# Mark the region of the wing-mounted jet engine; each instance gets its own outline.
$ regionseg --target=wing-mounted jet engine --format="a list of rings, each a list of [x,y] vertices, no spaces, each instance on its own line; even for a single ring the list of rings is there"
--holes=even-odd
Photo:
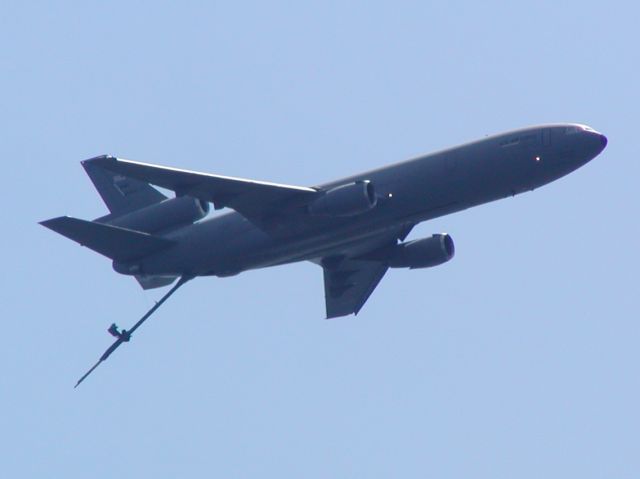
[[[452,259],[455,253],[455,248],[453,240],[449,234],[435,234],[430,237],[398,244],[392,247],[389,253],[388,263],[390,267],[397,268],[409,268],[411,269],[433,267],[444,263]]]
[[[374,208],[377,203],[377,199],[374,186],[370,181],[364,180],[338,186],[328,190],[325,194],[310,204],[308,208],[309,213],[313,215],[323,216],[344,217],[355,216],[366,212]]]
[[[381,261],[385,262],[389,267],[396,268],[407,268],[412,269],[432,267],[442,264],[452,259],[455,253],[455,248],[453,240],[451,236],[446,234],[435,234],[430,237],[419,239],[390,246],[366,255],[360,259]]]

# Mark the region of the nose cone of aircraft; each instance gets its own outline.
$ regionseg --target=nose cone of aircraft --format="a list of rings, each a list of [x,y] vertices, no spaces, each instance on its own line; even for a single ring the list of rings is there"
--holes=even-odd
[[[606,136],[598,132],[593,132],[597,139],[595,149],[596,147],[596,152],[594,156],[598,155],[604,150],[608,143],[608,140]]]
[[[587,161],[591,160],[600,154],[604,150],[608,143],[608,140],[606,136],[594,130],[585,131],[586,140],[585,147],[586,147],[585,154],[588,156]]]
[[[572,154],[566,156],[560,155],[560,160],[556,165],[558,170],[555,174],[566,174],[588,163],[601,154],[608,144],[608,140],[605,135],[586,125],[576,125],[576,130],[569,131],[576,132],[565,136],[566,142],[563,146]],[[553,168],[554,164],[549,167]]]
[[[606,136],[602,134],[598,134],[600,135],[600,142],[602,146],[602,150],[603,149],[607,146],[608,141]]]

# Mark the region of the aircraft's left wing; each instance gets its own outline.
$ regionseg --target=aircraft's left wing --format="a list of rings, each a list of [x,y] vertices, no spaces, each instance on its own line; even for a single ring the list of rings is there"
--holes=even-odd
[[[94,165],[122,175],[140,180],[175,191],[179,195],[187,195],[213,203],[216,209],[227,207],[232,208],[263,229],[269,230],[269,223],[273,216],[281,215],[299,209],[301,205],[307,205],[321,194],[314,188],[287,185],[209,174],[137,162],[104,155],[87,161]]]

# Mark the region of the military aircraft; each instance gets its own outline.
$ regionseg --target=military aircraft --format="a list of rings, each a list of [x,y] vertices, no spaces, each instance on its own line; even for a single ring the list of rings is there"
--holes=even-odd
[[[104,155],[81,162],[111,213],[91,221],[64,216],[44,221],[40,224],[111,259],[116,272],[134,277],[145,290],[177,283],[130,330],[121,330],[114,324],[107,330],[117,339],[98,361],[77,383],[76,387],[121,344],[130,340],[132,334],[167,298],[188,281],[199,276],[231,276],[248,270],[303,261],[314,262],[323,269],[327,319],[358,313],[389,268],[428,268],[449,261],[454,255],[454,242],[448,234],[435,234],[426,238],[404,241],[417,223],[534,189],[570,173],[600,154],[607,145],[607,137],[584,124],[567,123],[536,126],[512,131],[317,186],[296,186],[216,175],[137,162]],[[216,209],[228,208],[234,211],[206,218],[210,203]],[[169,199],[151,184],[175,192],[175,197]]]

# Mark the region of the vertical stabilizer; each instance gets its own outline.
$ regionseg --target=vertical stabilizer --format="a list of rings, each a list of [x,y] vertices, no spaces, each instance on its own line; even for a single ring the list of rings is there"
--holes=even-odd
[[[128,213],[165,200],[167,197],[157,190],[145,182],[114,173],[95,164],[93,160],[111,158],[107,155],[101,156],[82,161],[81,163],[112,215],[117,216]]]

